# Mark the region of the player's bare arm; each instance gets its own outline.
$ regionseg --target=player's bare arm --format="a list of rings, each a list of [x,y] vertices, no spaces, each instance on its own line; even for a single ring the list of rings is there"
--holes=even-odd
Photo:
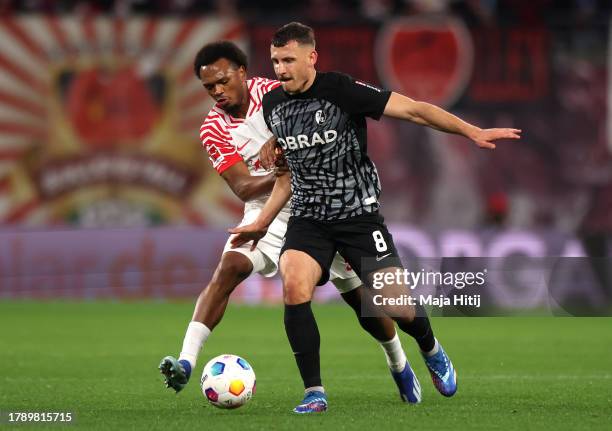
[[[227,183],[236,196],[240,198],[244,202],[260,197],[270,192],[274,186],[276,177],[273,173],[263,176],[257,176],[251,175],[245,162],[238,162],[227,169],[220,175]]]
[[[520,139],[521,130],[512,128],[502,128],[482,129],[467,122],[437,106],[425,102],[417,101],[397,93],[393,92],[390,97],[385,107],[384,115],[421,124],[444,132],[462,135],[476,143],[479,147],[489,149],[495,149],[496,145],[492,142],[501,139]]]
[[[250,241],[253,241],[252,250],[254,250],[258,242],[266,233],[269,226],[289,200],[291,196],[290,174],[285,174],[277,178],[270,196],[258,217],[253,223],[239,227],[228,229],[228,232],[236,235],[231,242],[233,248],[238,247]]]

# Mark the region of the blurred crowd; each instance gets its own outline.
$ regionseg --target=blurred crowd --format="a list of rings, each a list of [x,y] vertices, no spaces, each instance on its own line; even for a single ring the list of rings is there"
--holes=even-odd
[[[96,0],[92,1],[74,0],[0,0],[0,13],[5,14],[10,12],[79,13],[97,12],[124,15],[132,13],[152,13],[184,15],[217,13],[221,14],[238,15],[244,19],[270,19],[296,17],[312,23],[331,22],[353,22],[360,19],[365,20],[382,21],[394,16],[422,14],[452,13],[463,17],[469,25],[516,24],[526,25],[543,22],[572,22],[585,24],[605,21],[610,14],[612,1],[604,0],[402,0],[261,0],[255,2],[248,0]]]

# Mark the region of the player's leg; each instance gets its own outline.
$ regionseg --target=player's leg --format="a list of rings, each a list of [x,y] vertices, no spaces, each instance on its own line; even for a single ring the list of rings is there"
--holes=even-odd
[[[453,396],[457,389],[457,376],[456,371],[450,359],[434,335],[433,330],[425,309],[420,305],[412,306],[404,305],[399,307],[407,308],[406,312],[398,311],[398,306],[383,308],[396,323],[401,330],[414,338],[418,345],[422,356],[430,373],[434,385],[441,394],[448,397]],[[399,298],[405,286],[399,285],[386,285],[388,292],[384,297]],[[372,277],[378,274],[384,279],[384,275],[390,273],[395,274],[399,267],[392,267],[373,272]]]
[[[191,370],[195,368],[198,356],[211,331],[217,326],[224,314],[231,294],[237,286],[252,273],[260,273],[266,276],[271,276],[275,274],[278,266],[278,257],[286,227],[286,218],[279,216],[272,224],[267,234],[260,240],[256,249],[252,251],[250,243],[237,248],[231,248],[231,235],[227,240],[219,263],[210,282],[200,294],[197,300],[192,319],[188,326],[184,339],[179,359],[167,355],[160,364],[160,369],[164,375],[167,386],[174,388],[178,392],[184,387],[190,376]],[[249,224],[259,215],[257,210],[246,212],[241,224]]]
[[[183,342],[181,353],[178,360],[172,356],[166,356],[160,363],[160,370],[165,377],[166,387],[172,387],[177,393],[185,386],[196,364],[201,349],[211,332],[221,319],[224,313],[231,294],[238,284],[246,278],[253,272],[272,273],[276,272],[276,263],[271,264],[270,259],[260,250],[265,247],[271,248],[273,240],[277,240],[277,249],[280,249],[280,240],[276,238],[270,239],[268,234],[261,241],[261,246],[251,252],[249,244],[235,249],[231,248],[230,237],[226,243],[223,254],[210,282],[200,294],[196,304],[192,319],[188,326]]]
[[[376,340],[380,343],[387,342],[395,338],[397,334],[393,320],[382,314],[378,317],[372,316],[363,316],[361,313],[361,304],[364,287],[360,281],[360,286],[347,292],[341,294],[342,299],[352,308],[356,315],[360,326]],[[336,279],[331,281],[335,283]]]
[[[380,345],[384,353],[392,376],[398,388],[402,400],[411,403],[417,403],[421,401],[420,385],[410,366],[395,328],[394,321],[379,310],[374,309],[372,313],[362,313],[362,302],[370,299],[361,281],[356,274],[339,254],[336,254],[330,273],[332,282],[340,293],[345,302],[354,310],[361,325]]]
[[[340,252],[370,288],[373,280],[395,280],[390,283],[385,283],[384,288],[375,292],[387,298],[398,298],[407,293],[407,287],[403,285],[394,277],[385,277],[385,274],[392,275],[403,270],[393,239],[380,215],[369,215],[351,219],[350,223],[337,224],[334,228],[334,233],[338,241],[338,247]],[[382,310],[397,323],[399,328],[413,337],[418,344],[435,386],[442,395],[451,396],[457,391],[456,372],[449,358],[435,337],[424,308],[410,305],[392,305],[374,306],[370,289],[370,298],[365,301],[369,311],[378,308]]]
[[[287,250],[280,257],[280,269],[283,282],[283,291],[285,307],[284,320],[286,333],[303,381],[306,395],[302,403],[293,410],[297,413],[308,413],[327,410],[327,404],[321,380],[319,351],[320,345],[320,337],[316,321],[311,308],[311,299],[315,286],[321,277],[322,272],[318,263],[306,253],[296,250]]]
[[[195,367],[201,349],[211,332],[217,325],[223,316],[230,296],[237,285],[250,275],[253,269],[253,262],[246,256],[238,252],[228,251],[223,254],[210,282],[202,291],[197,300],[192,319],[188,326],[184,338],[180,355],[178,359],[172,356],[167,356],[163,358],[159,366],[160,372],[164,375],[166,387],[172,388],[177,392],[183,389],[188,382],[192,371]]]
[[[456,371],[450,359],[434,335],[433,330],[425,309],[420,305],[402,305],[382,308],[397,324],[400,329],[414,338],[418,345],[422,356],[428,368],[434,385],[441,394],[448,397],[453,396],[457,389],[457,376]],[[399,298],[406,287],[398,283],[386,285],[384,289],[388,292],[382,297]],[[385,279],[386,274],[396,274],[397,269],[404,270],[400,267],[389,267],[375,271],[368,276],[370,280],[378,275],[381,279]]]
[[[450,359],[434,335],[431,323],[424,308],[418,304],[414,306],[404,305],[383,308],[403,332],[409,334],[418,344],[420,351],[429,371],[434,385],[441,394],[448,397],[453,396],[457,389],[457,376],[456,371]],[[399,298],[407,288],[400,283],[384,286],[388,292],[385,296],[393,298]],[[371,280],[377,275],[384,280],[387,273],[396,274],[398,269],[404,270],[400,267],[392,267],[376,270],[367,278]]]
[[[380,343],[386,356],[390,368],[395,370],[403,368],[406,359],[397,334],[393,320],[382,313],[370,316],[362,314],[362,302],[370,297],[366,294],[363,284],[357,275],[348,264],[341,255],[337,253],[334,258],[330,271],[330,280],[335,286],[342,298],[353,310],[362,328],[372,336],[376,341]],[[373,310],[375,314],[378,310]]]
[[[201,322],[211,331],[216,327],[224,315],[230,296],[234,289],[252,273],[253,269],[253,261],[243,254],[238,252],[229,251],[224,253],[220,262],[216,269],[212,278],[208,285],[200,294],[197,300],[192,318],[192,322]]]
[[[307,413],[322,412],[327,409],[327,401],[320,374],[320,359],[319,355],[320,337],[317,325],[311,307],[311,300],[315,286],[325,283],[329,276],[329,268],[335,252],[333,245],[322,225],[312,221],[292,217],[289,221],[279,264],[283,283],[283,292],[285,307],[284,321],[286,333],[304,384],[305,396],[301,403],[293,411],[297,413]]]
[[[366,317],[361,315],[361,298],[366,298],[364,287],[361,286],[357,288],[341,295],[345,301],[352,307],[357,314],[362,327],[375,338],[383,350],[390,372],[399,391],[400,396],[403,401],[413,404],[421,402],[421,389],[419,381],[411,368],[396,330],[392,319],[386,316],[375,317],[371,316]]]

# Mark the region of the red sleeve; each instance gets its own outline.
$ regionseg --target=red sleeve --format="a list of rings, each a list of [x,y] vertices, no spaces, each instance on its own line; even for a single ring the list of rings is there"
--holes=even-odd
[[[222,127],[221,123],[213,118],[208,117],[200,129],[200,136],[202,144],[207,151],[211,162],[216,171],[221,174],[230,167],[243,160],[237,151],[235,145],[233,145],[231,135]]]

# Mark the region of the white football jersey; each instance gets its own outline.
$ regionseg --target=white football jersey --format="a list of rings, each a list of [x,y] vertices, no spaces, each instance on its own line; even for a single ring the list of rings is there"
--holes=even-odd
[[[200,136],[203,145],[207,151],[211,162],[216,171],[221,174],[234,164],[243,161],[247,166],[252,176],[266,175],[272,172],[263,168],[259,159],[259,152],[264,143],[273,135],[268,129],[263,117],[262,106],[261,102],[264,94],[281,84],[277,81],[256,77],[246,81],[250,99],[249,109],[245,119],[233,117],[216,105],[210,111],[200,129]],[[262,208],[269,195],[266,195],[245,203],[245,214],[249,211]],[[282,212],[289,211],[286,206]]]

